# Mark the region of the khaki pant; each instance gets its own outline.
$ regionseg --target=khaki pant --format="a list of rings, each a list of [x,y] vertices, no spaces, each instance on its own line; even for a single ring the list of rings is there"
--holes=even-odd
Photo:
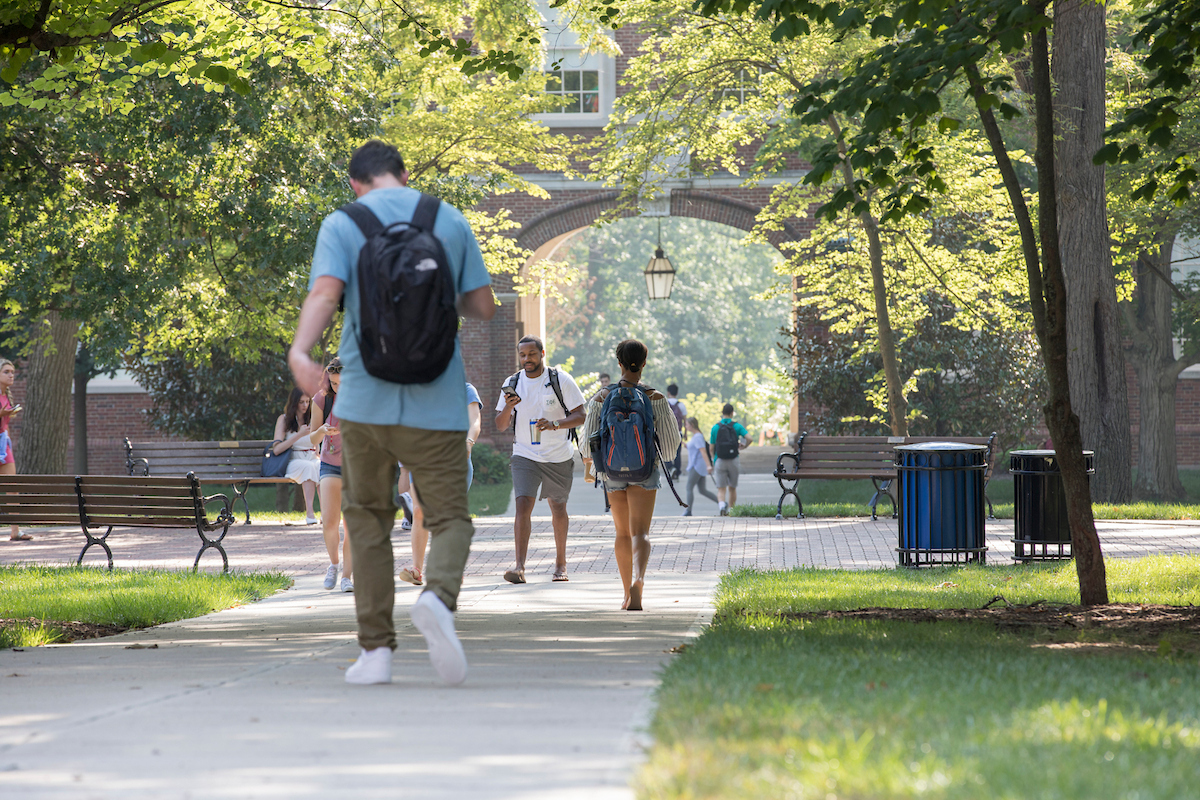
[[[395,594],[394,563],[391,536],[397,509],[393,502],[397,460],[411,471],[431,541],[425,572],[426,591],[433,591],[451,610],[455,609],[474,529],[468,512],[466,431],[434,431],[394,425],[375,425],[340,421],[343,449],[343,480],[342,509],[352,548],[359,645],[363,648],[397,647],[392,614]]]

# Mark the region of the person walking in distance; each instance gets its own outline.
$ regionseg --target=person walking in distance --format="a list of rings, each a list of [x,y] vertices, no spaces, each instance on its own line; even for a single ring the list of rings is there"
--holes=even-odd
[[[330,561],[323,583],[324,589],[331,590],[337,587],[343,592],[352,591],[352,549],[349,543],[349,532],[339,535],[341,528],[342,460],[341,439],[337,429],[338,421],[332,410],[341,380],[342,362],[337,356],[327,364],[322,388],[313,399],[311,412],[312,438],[319,446],[320,459],[318,493],[321,507],[322,534]],[[341,547],[341,581],[338,585],[339,543]]]
[[[525,336],[518,344],[518,360],[522,369],[505,382],[496,406],[495,426],[498,431],[514,429],[514,443],[510,462],[516,503],[514,524],[515,564],[504,573],[504,579],[514,584],[525,583],[525,566],[531,529],[531,518],[539,487],[551,510],[556,553],[553,581],[567,581],[566,549],[569,521],[566,506],[573,480],[573,429],[584,424],[584,397],[571,376],[564,371],[546,367],[544,345],[537,336]]]
[[[676,420],[681,437],[685,429],[685,421],[687,413],[687,407],[678,397],[678,386],[674,383],[667,385],[667,401]],[[672,479],[678,479],[681,473],[682,455],[682,447],[675,454],[673,459],[669,459],[669,465],[672,470]]]
[[[713,473],[710,448],[702,435],[697,417],[688,417],[685,430],[691,435],[687,441],[688,461],[686,492],[687,508],[681,513],[684,517],[693,516],[694,492],[697,488],[703,496],[719,504],[719,499],[708,490],[706,484],[707,476]]]
[[[651,546],[649,536],[662,465],[665,461],[661,454],[677,452],[680,445],[678,425],[665,396],[640,381],[649,352],[641,341],[630,339],[618,343],[615,352],[621,376],[616,384],[600,390],[588,403],[583,450],[585,457],[593,458],[596,471],[603,479],[615,528],[614,554],[624,591],[623,610],[640,611]],[[647,411],[652,424],[645,424]]]
[[[458,315],[486,321],[495,315],[496,306],[481,251],[467,221],[457,209],[407,187],[408,173],[396,147],[373,140],[356,149],[349,162],[350,186],[359,200],[325,217],[317,238],[308,291],[287,360],[298,383],[312,393],[319,389],[323,370],[310,355],[344,298],[345,317],[338,351],[343,365],[341,387],[332,410],[340,422],[342,444],[343,514],[351,535],[360,656],[344,675],[349,684],[390,683],[396,638],[393,617],[395,581],[391,535],[397,509],[393,501],[397,461],[410,469],[432,538],[423,590],[412,607],[411,619],[427,642],[430,661],[444,683],[459,684],[467,677],[467,658],[455,631],[454,614],[474,530],[467,505],[467,404],[465,371],[457,335]],[[410,347],[381,323],[415,325],[423,347]],[[405,281],[403,292],[386,282],[392,274]],[[440,304],[439,298],[453,296],[454,306]]]
[[[726,403],[722,409],[722,418],[711,430],[710,437],[716,457],[713,472],[717,488],[719,516],[727,516],[729,506],[736,505],[737,487],[739,472],[739,452],[749,444],[749,431],[740,423],[733,421],[734,408],[732,404]]]
[[[5,358],[0,358],[0,475],[16,475],[16,467],[12,440],[9,431],[12,418],[22,410],[22,406],[14,404],[11,394],[11,388],[15,380],[16,371],[13,362]],[[31,535],[21,532],[18,525],[11,525],[9,541],[29,541],[33,539]]]

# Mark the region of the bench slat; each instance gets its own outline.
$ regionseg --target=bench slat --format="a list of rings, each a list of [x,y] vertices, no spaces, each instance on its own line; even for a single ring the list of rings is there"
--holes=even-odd
[[[124,515],[88,516],[89,527],[101,527],[105,526],[124,527],[158,527],[191,528],[193,535],[195,532],[195,517],[139,517]]]
[[[0,524],[7,525],[72,525],[77,526],[80,522],[77,506],[73,513],[42,513],[0,512]]]
[[[98,515],[108,515],[131,514],[137,516],[185,515],[194,516],[194,508],[190,501],[186,503],[175,503],[163,506],[145,503],[139,500],[131,502],[122,502],[113,500],[108,502],[100,501],[88,501],[85,508],[90,519]]]
[[[131,442],[130,445],[134,451],[135,455],[145,451],[160,451],[183,450],[187,451],[208,450],[220,451],[224,450],[261,449],[271,444],[273,440],[244,440],[239,442],[193,441],[171,442]]]

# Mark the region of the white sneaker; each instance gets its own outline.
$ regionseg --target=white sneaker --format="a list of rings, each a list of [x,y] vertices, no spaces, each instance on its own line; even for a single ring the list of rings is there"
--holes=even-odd
[[[360,655],[354,664],[346,669],[345,678],[346,683],[365,685],[391,683],[392,653],[391,648],[384,646],[370,650],[362,649]]]
[[[326,572],[323,583],[323,588],[327,590],[332,590],[337,582],[338,569],[338,565],[334,564],[330,564]]]
[[[404,492],[399,495],[401,501],[400,506],[406,521],[411,525],[413,517],[413,501],[410,492]]]
[[[305,525],[313,525],[317,524],[318,520],[315,516],[310,515],[306,516]]]
[[[467,664],[464,651],[455,631],[453,614],[438,596],[428,589],[422,593],[411,609],[411,619],[426,640],[431,664],[442,680],[449,685],[460,685],[467,677]]]
[[[411,521],[404,517],[401,521],[399,526],[401,530],[411,530],[412,526]]]
[[[682,512],[680,516],[685,517],[689,517],[693,516],[692,509],[688,508]]]
[[[728,506],[726,502],[720,502],[718,512],[720,516],[727,516],[727,512]]]
[[[352,582],[350,578],[342,577],[340,584],[340,591],[345,593],[349,593],[354,591],[354,587]]]

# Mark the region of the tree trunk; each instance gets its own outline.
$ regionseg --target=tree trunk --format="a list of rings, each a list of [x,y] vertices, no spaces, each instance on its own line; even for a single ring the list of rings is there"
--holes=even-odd
[[[1047,425],[1055,444],[1067,502],[1067,511],[1082,605],[1108,604],[1104,563],[1093,515],[1091,494],[1084,456],[1081,423],[1071,406],[1067,290],[1060,250],[1055,162],[1055,127],[1047,32],[1044,28],[1033,35],[1032,66],[1034,75],[1037,140],[1035,151],[1035,164],[1039,174],[1038,191],[1039,205],[1038,222],[1042,253],[1042,288],[1045,305],[1044,326],[1039,332],[1050,392],[1045,411]]]
[[[861,224],[867,237],[877,322],[877,338],[886,381],[888,406],[893,436],[907,436],[907,404],[903,392],[903,383],[900,378],[893,331],[890,324],[890,316],[887,301],[887,290],[883,272],[882,251],[877,222],[867,211],[860,215]]]
[[[70,402],[72,379],[74,374],[78,321],[61,318],[58,312],[50,311],[39,321],[34,339],[35,344],[25,367],[27,382],[25,419],[15,451],[17,467],[22,474],[66,474],[71,406]]]
[[[89,382],[89,377],[87,372],[76,370],[74,376],[73,410],[74,432],[74,474],[79,475],[88,475],[88,438],[87,415],[87,386]]]
[[[887,290],[883,269],[882,247],[879,235],[878,222],[868,209],[859,214],[859,221],[868,242],[869,256],[877,323],[877,339],[885,376],[891,432],[895,436],[907,436],[907,403],[903,393],[903,382],[900,378],[893,331],[890,324],[890,316],[887,300]],[[858,199],[853,170],[845,155],[845,146],[841,139],[841,126],[833,115],[826,122],[838,144],[843,160],[841,164],[844,185],[854,191]]]
[[[1092,496],[1103,502],[1126,502],[1132,495],[1130,419],[1124,360],[1107,219],[1104,168],[1093,164],[1091,159],[1102,146],[1105,126],[1105,6],[1092,0],[1060,0],[1054,4],[1054,52],[1052,64],[1056,137],[1055,171],[1061,256],[1067,291],[1067,338],[1070,343],[1068,362],[1072,409],[1079,415],[1084,447],[1095,451],[1096,472],[1092,484]]]
[[[1151,500],[1182,500],[1186,494],[1179,477],[1176,453],[1176,390],[1179,372],[1186,364],[1175,359],[1172,332],[1173,298],[1170,282],[1174,235],[1168,234],[1156,253],[1143,253],[1135,266],[1136,288],[1131,309],[1127,307],[1127,318],[1132,335],[1131,358],[1139,389],[1138,477],[1133,489],[1137,498]]]

